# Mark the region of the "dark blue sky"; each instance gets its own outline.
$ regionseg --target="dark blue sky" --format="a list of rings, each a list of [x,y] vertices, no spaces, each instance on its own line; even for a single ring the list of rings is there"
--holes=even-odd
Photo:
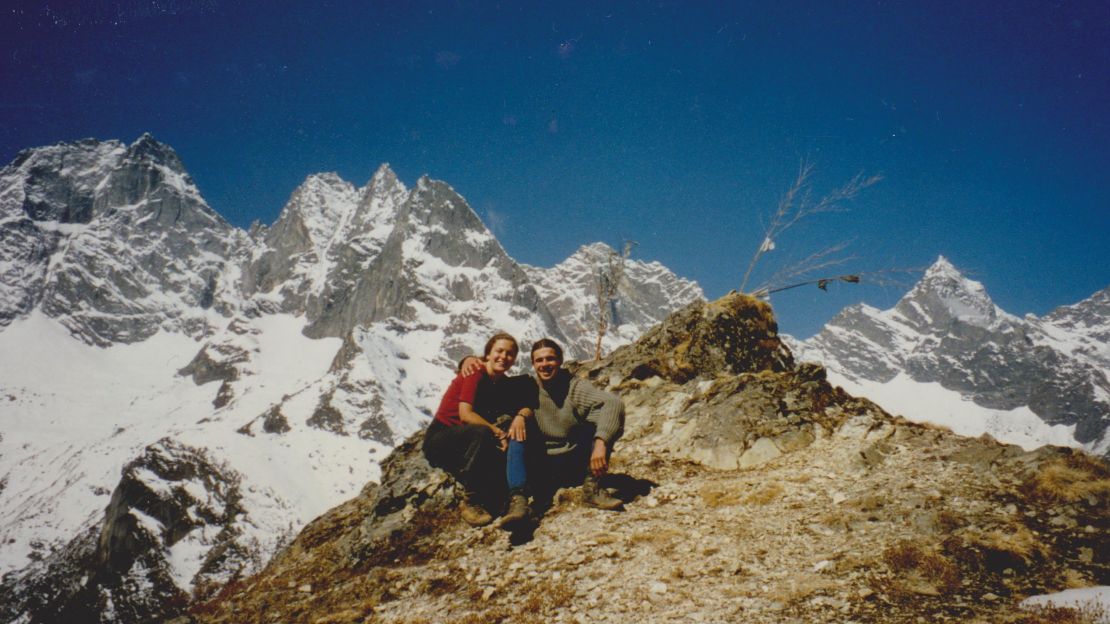
[[[0,11],[0,160],[7,163],[22,148],[87,137],[131,141],[147,130],[177,150],[209,203],[233,223],[272,222],[293,189],[310,173],[332,171],[361,186],[381,162],[389,162],[409,186],[425,172],[462,192],[517,260],[550,267],[585,242],[637,240],[636,257],[656,260],[701,283],[711,298],[737,287],[768,215],[805,157],[815,164],[815,192],[826,191],[861,171],[885,176],[845,213],[814,217],[788,232],[761,262],[762,278],[789,259],[850,238],[856,259],[843,272],[925,267],[941,254],[983,283],[1004,310],[1041,314],[1110,285],[1110,4],[1106,2],[558,3],[427,2],[226,2],[220,0],[20,3]],[[796,289],[773,298],[784,331],[808,336],[845,304],[861,300],[888,308],[918,276],[893,272],[900,285]]]

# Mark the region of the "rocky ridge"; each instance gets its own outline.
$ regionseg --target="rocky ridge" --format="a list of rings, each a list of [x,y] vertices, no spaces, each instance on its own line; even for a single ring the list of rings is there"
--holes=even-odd
[[[0,435],[0,574],[0,611],[16,620],[47,621],[63,611],[69,619],[143,623],[178,610],[192,595],[203,596],[224,579],[256,570],[289,534],[378,476],[378,460],[427,421],[458,357],[479,348],[493,331],[506,329],[525,341],[547,335],[575,344],[576,327],[559,325],[546,303],[561,296],[552,281],[543,295],[450,185],[424,177],[409,190],[385,164],[360,188],[332,174],[311,175],[293,194],[274,225],[233,228],[205,203],[174,150],[146,135],[131,144],[90,140],[26,150],[0,172],[0,399],[5,416]],[[236,482],[234,513],[204,512],[182,501],[151,513],[151,497],[176,490],[174,470],[191,464],[189,451],[171,452],[168,472],[146,471],[137,481],[128,467],[168,447],[203,450],[210,470]],[[660,265],[630,261],[655,282],[676,285],[675,307],[692,291]],[[201,501],[201,481],[185,488]],[[96,536],[115,535],[105,547]]]
[[[881,311],[864,304],[851,305],[835,317],[816,336],[793,345],[800,358],[824,364],[840,383],[873,397],[890,397],[883,406],[921,421],[934,406],[920,399],[924,392],[895,391],[895,383],[935,384],[986,409],[998,423],[981,429],[1002,437],[1020,427],[1044,429],[1046,434],[1032,436],[1043,441],[1050,429],[1067,429],[1066,436],[1096,454],[1110,455],[1110,305],[1110,287],[1073,306],[1064,306],[1041,318],[1031,315],[1017,317],[997,308],[981,284],[967,278],[942,256],[891,310]],[[1015,424],[1024,410],[1032,420],[1045,423]],[[914,398],[899,402],[898,395]]]
[[[535,528],[510,534],[495,527],[472,529],[457,519],[453,482],[440,471],[430,469],[419,454],[420,433],[405,442],[384,462],[381,484],[368,484],[359,495],[314,520],[260,574],[229,584],[217,597],[194,605],[178,622],[582,622],[586,621],[811,622],[1044,622],[1077,617],[1065,611],[1032,613],[1017,606],[1024,595],[1110,581],[1105,535],[1110,523],[1110,471],[1106,463],[1074,450],[1049,447],[1030,452],[985,438],[971,439],[888,415],[874,404],[829,386],[819,365],[793,363],[766,304],[737,294],[712,303],[690,304],[639,341],[576,371],[622,394],[627,406],[627,428],[606,484],[627,503],[621,514],[582,507],[576,491],[560,490]],[[755,352],[731,348],[735,342],[758,346]],[[695,358],[688,348],[710,337]]]

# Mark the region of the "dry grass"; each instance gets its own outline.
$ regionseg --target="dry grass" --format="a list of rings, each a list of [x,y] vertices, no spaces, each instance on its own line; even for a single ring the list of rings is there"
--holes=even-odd
[[[743,502],[752,505],[767,505],[779,498],[785,491],[783,487],[776,483],[772,483],[763,486],[758,490],[746,497]]]
[[[949,509],[942,509],[937,513],[936,520],[938,529],[944,533],[951,533],[966,524],[966,520],[960,515]]]
[[[1104,463],[1080,451],[1068,456],[1043,463],[1026,484],[1026,494],[1031,498],[1047,502],[1059,502],[1072,503],[1084,501],[1106,504],[1110,497],[1110,468]]]
[[[612,533],[598,533],[593,537],[593,541],[599,545],[604,545],[613,544],[619,541],[618,536]]]
[[[946,548],[962,559],[993,572],[999,573],[1007,569],[1021,569],[1045,561],[1049,554],[1049,549],[1033,532],[1023,525],[1016,524],[1000,529],[988,530],[976,529],[965,531],[946,543]]]
[[[571,604],[575,596],[575,588],[562,580],[552,583],[536,583],[526,588],[526,593],[521,605],[521,612],[525,614],[531,614],[535,616],[549,615]]]
[[[742,499],[741,494],[734,488],[725,486],[721,484],[707,484],[698,489],[698,495],[702,500],[706,507],[713,509],[724,507],[740,505]]]
[[[884,550],[882,559],[896,578],[883,589],[897,600],[903,601],[915,595],[928,596],[937,596],[951,594],[959,589],[961,580],[959,569],[956,564],[944,556],[930,549],[923,548],[909,541],[902,541]]]
[[[816,593],[837,588],[837,582],[812,573],[801,572],[795,574],[772,589],[766,596],[788,605],[802,600]]]
[[[673,529],[661,529],[661,530],[637,532],[631,535],[628,542],[633,546],[642,544],[655,545],[668,545],[683,537],[683,533]]]

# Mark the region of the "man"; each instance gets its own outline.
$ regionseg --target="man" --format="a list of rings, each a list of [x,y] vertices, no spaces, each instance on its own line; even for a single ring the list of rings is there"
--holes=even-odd
[[[581,479],[584,501],[588,506],[613,511],[622,505],[622,501],[609,495],[599,484],[599,479],[607,473],[613,444],[623,433],[624,407],[619,397],[599,389],[587,380],[573,376],[562,367],[564,350],[551,339],[544,338],[534,343],[531,350],[532,363],[539,391],[535,417],[536,424],[544,435],[544,448],[549,469],[545,472],[553,475],[562,482],[577,482]]]

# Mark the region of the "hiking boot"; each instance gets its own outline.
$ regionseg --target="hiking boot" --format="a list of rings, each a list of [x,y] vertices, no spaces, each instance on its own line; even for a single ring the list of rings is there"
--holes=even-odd
[[[588,506],[604,510],[617,510],[623,505],[623,501],[612,496],[603,488],[600,485],[597,479],[589,474],[585,479],[582,486],[583,502]]]
[[[526,499],[523,495],[515,494],[511,496],[507,512],[504,515],[501,520],[501,526],[506,527],[514,525],[527,519],[530,515],[530,510]]]
[[[476,527],[484,526],[492,522],[493,518],[483,507],[474,503],[471,496],[468,492],[460,503],[460,514],[463,520],[471,526]]]

